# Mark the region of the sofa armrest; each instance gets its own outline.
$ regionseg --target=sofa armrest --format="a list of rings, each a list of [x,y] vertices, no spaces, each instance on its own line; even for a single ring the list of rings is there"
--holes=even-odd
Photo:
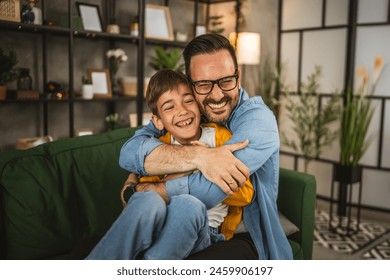
[[[304,259],[312,259],[312,253],[313,244],[314,222],[315,202],[316,194],[316,181],[314,176],[312,175],[295,171],[281,168],[280,171],[279,183],[278,204],[279,211],[283,213],[286,217],[298,227],[299,231],[289,236],[290,239],[300,244],[302,248]]]

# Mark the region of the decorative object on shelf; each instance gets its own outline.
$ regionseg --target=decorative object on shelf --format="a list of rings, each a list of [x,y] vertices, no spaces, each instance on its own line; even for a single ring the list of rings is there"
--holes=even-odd
[[[209,19],[209,32],[211,33],[220,34],[224,32],[225,28],[222,27],[223,22],[222,20],[224,16],[222,15],[216,15],[214,16],[210,16]]]
[[[174,37],[172,25],[170,12],[169,8],[165,6],[151,5],[147,4],[145,12],[145,37],[149,38],[173,41]]]
[[[177,31],[176,34],[176,40],[180,42],[186,42],[188,38],[188,35],[185,33],[183,33],[179,31]]]
[[[151,66],[154,70],[169,69],[182,72],[184,71],[184,63],[179,64],[179,63],[182,58],[181,52],[179,48],[174,48],[170,51],[163,48],[159,46],[155,46],[155,55],[151,57],[151,61],[149,62],[149,66]]]
[[[0,2],[0,20],[5,20],[9,21],[20,22],[20,0],[3,0],[1,1]]]
[[[198,36],[202,35],[207,33],[206,26],[202,25],[197,25],[195,29],[195,37]]]
[[[100,14],[100,10],[98,5],[88,4],[86,3],[76,2],[76,5],[78,9],[79,14],[82,19],[83,25],[83,29],[89,31],[103,32],[102,26],[102,23]]]
[[[35,19],[35,14],[33,13],[31,5],[28,3],[22,5],[21,14],[22,23],[31,24],[33,24]]]
[[[81,129],[76,129],[75,134],[75,136],[82,136],[93,135],[94,133],[94,129],[88,128],[83,128]]]
[[[34,15],[34,19],[32,23],[34,23],[32,24],[42,25],[42,13],[41,9],[36,6],[36,5],[38,2],[38,0],[27,0],[27,1],[31,8],[31,11]]]
[[[298,139],[293,141],[291,135],[287,136],[283,132],[281,139],[283,144],[304,155],[304,170],[307,174],[309,163],[315,158],[319,157],[322,152],[324,147],[331,145],[337,137],[338,131],[329,126],[339,119],[341,110],[339,94],[334,93],[327,104],[322,104],[321,109],[318,108],[319,98],[318,89],[319,85],[318,82],[321,72],[321,68],[317,65],[314,72],[308,76],[308,83],[302,83],[301,87],[302,91],[300,94],[294,96],[288,92],[285,97],[286,104],[285,106],[288,118],[293,122],[292,128]]]
[[[39,99],[39,91],[35,90],[32,90],[32,79],[29,73],[29,69],[27,68],[21,68],[19,69],[20,73],[17,79],[17,84],[16,99],[21,100],[27,99],[31,100],[35,100]]]
[[[137,77],[135,77],[128,76],[120,79],[119,78],[119,83],[121,87],[121,94],[126,96],[135,97],[137,96]],[[150,78],[146,77],[144,79],[144,97],[146,97],[146,92],[147,86],[149,82]]]
[[[39,98],[39,91],[35,90],[17,90],[16,93],[16,99],[19,100],[38,100]]]
[[[53,138],[50,136],[42,136],[44,137],[39,137],[21,138],[17,139],[16,143],[15,148],[19,150],[23,150],[33,148],[39,145],[53,141]]]
[[[45,93],[47,98],[50,99],[63,99],[65,96],[65,91],[61,85],[60,83],[54,81],[50,81],[46,84],[45,89]]]
[[[129,116],[129,121],[130,127],[136,127],[138,126],[137,121],[137,117],[138,117],[136,113],[130,113]],[[152,117],[152,113],[143,113],[142,118],[142,119],[141,125],[147,125],[150,121]]]
[[[32,88],[32,79],[29,73],[29,69],[27,68],[20,68],[19,70],[20,72],[17,79],[17,89],[20,90],[31,90]]]
[[[120,117],[118,113],[114,113],[114,114],[107,115],[105,118],[105,121],[107,125],[107,130],[110,131],[115,130],[119,128],[120,128]]]
[[[75,16],[72,17],[72,24],[73,24],[72,28],[73,30],[82,31],[83,29],[83,25],[82,20],[80,16],[75,15]],[[59,25],[65,28],[70,28],[69,21],[69,19],[67,15],[61,15]],[[52,25],[55,25],[53,22]],[[50,24],[49,22],[48,25]]]
[[[82,87],[81,92],[83,100],[84,99],[92,99],[94,95],[93,89],[93,85],[91,80],[84,76],[82,76]]]
[[[120,29],[118,24],[116,24],[116,21],[113,17],[112,19],[111,17],[110,22],[106,27],[106,32],[109,33],[114,34],[118,34],[120,33]]]
[[[130,35],[134,36],[138,36],[139,34],[139,17],[137,16],[135,16],[132,21],[130,25]]]
[[[15,66],[18,62],[16,54],[17,53],[13,50],[9,50],[7,54],[1,47],[0,49],[0,100],[2,100],[6,99],[7,89],[7,84],[16,80],[19,74],[19,69],[15,68]]]
[[[107,51],[106,55],[109,60],[109,68],[113,94],[117,94],[119,90],[117,84],[116,75],[119,69],[120,64],[127,61],[128,59],[127,55],[126,54],[123,49],[117,48],[119,49],[112,49],[108,51]]]
[[[357,89],[354,93],[350,85],[346,90],[344,107],[342,111],[342,116],[340,120],[340,132],[339,136],[340,150],[340,163],[335,163],[333,167],[333,179],[331,193],[333,199],[334,185],[335,181],[339,183],[338,194],[338,202],[337,215],[340,219],[348,215],[348,222],[345,229],[348,235],[351,230],[354,233],[358,230],[350,228],[349,223],[351,219],[351,200],[353,189],[353,184],[359,183],[359,194],[357,206],[357,220],[360,221],[360,214],[362,174],[362,169],[359,162],[366,151],[372,140],[367,134],[374,110],[371,100],[368,97],[374,94],[378,82],[381,76],[384,65],[382,56],[376,56],[374,62],[373,71],[370,76],[365,66],[360,66],[357,70]],[[331,203],[330,214],[332,217],[332,210],[333,206]]]
[[[92,81],[93,87],[94,98],[109,98],[112,96],[112,92],[110,76],[109,71],[108,69],[98,68],[90,68],[92,69],[88,69],[88,71],[89,79]]]

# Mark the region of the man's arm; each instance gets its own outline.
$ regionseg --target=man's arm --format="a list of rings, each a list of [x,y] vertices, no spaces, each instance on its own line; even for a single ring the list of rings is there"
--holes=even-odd
[[[233,156],[232,152],[247,146],[247,142],[238,143],[214,148],[208,148],[197,146],[186,146],[170,145],[164,144],[155,138],[161,136],[162,132],[156,129],[151,122],[149,125],[137,131],[135,135],[125,143],[121,150],[119,162],[121,167],[131,172],[137,173],[141,176],[154,175],[159,175],[183,172],[199,169],[206,178],[220,187],[226,193],[231,195],[238,186],[243,186],[246,180],[249,176],[249,172],[248,168]],[[228,182],[234,180],[237,182],[233,187],[229,187]],[[215,164],[217,158],[219,164]]]

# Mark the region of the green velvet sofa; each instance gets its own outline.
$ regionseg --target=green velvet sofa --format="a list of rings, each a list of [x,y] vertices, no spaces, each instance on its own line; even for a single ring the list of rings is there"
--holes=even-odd
[[[75,248],[87,240],[102,236],[122,210],[120,190],[128,173],[119,167],[118,158],[122,144],[135,133],[135,128],[126,128],[98,135],[77,137],[48,143],[29,150],[11,150],[0,152],[0,259],[72,259]],[[295,259],[311,259],[312,249],[315,195],[316,184],[313,176],[288,170],[280,169],[280,189],[278,202],[281,212],[298,227],[299,231],[289,236]]]

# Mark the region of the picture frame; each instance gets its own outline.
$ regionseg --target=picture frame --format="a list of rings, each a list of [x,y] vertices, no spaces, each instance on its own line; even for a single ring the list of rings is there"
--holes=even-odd
[[[202,35],[207,33],[207,29],[205,25],[196,25],[195,32],[195,37]]]
[[[172,25],[171,17],[169,8],[165,6],[147,4],[145,10],[145,37],[147,38],[163,40],[172,41],[174,40],[174,35]]]
[[[129,121],[130,127],[137,127],[137,113],[130,113],[129,116]],[[152,117],[152,113],[143,113],[142,118],[142,124],[143,126],[148,125]]]
[[[91,31],[102,32],[103,30],[103,26],[101,18],[100,9],[98,5],[80,2],[76,2],[76,5],[78,10],[79,16],[80,16],[82,20],[83,28],[85,31]]]
[[[20,0],[2,0],[4,1],[0,1],[0,20],[3,20],[16,22],[20,22]]]
[[[93,88],[94,98],[108,98],[112,97],[111,81],[110,79],[109,70],[104,68],[91,68],[89,69],[88,70],[88,74],[89,78],[92,82]]]

